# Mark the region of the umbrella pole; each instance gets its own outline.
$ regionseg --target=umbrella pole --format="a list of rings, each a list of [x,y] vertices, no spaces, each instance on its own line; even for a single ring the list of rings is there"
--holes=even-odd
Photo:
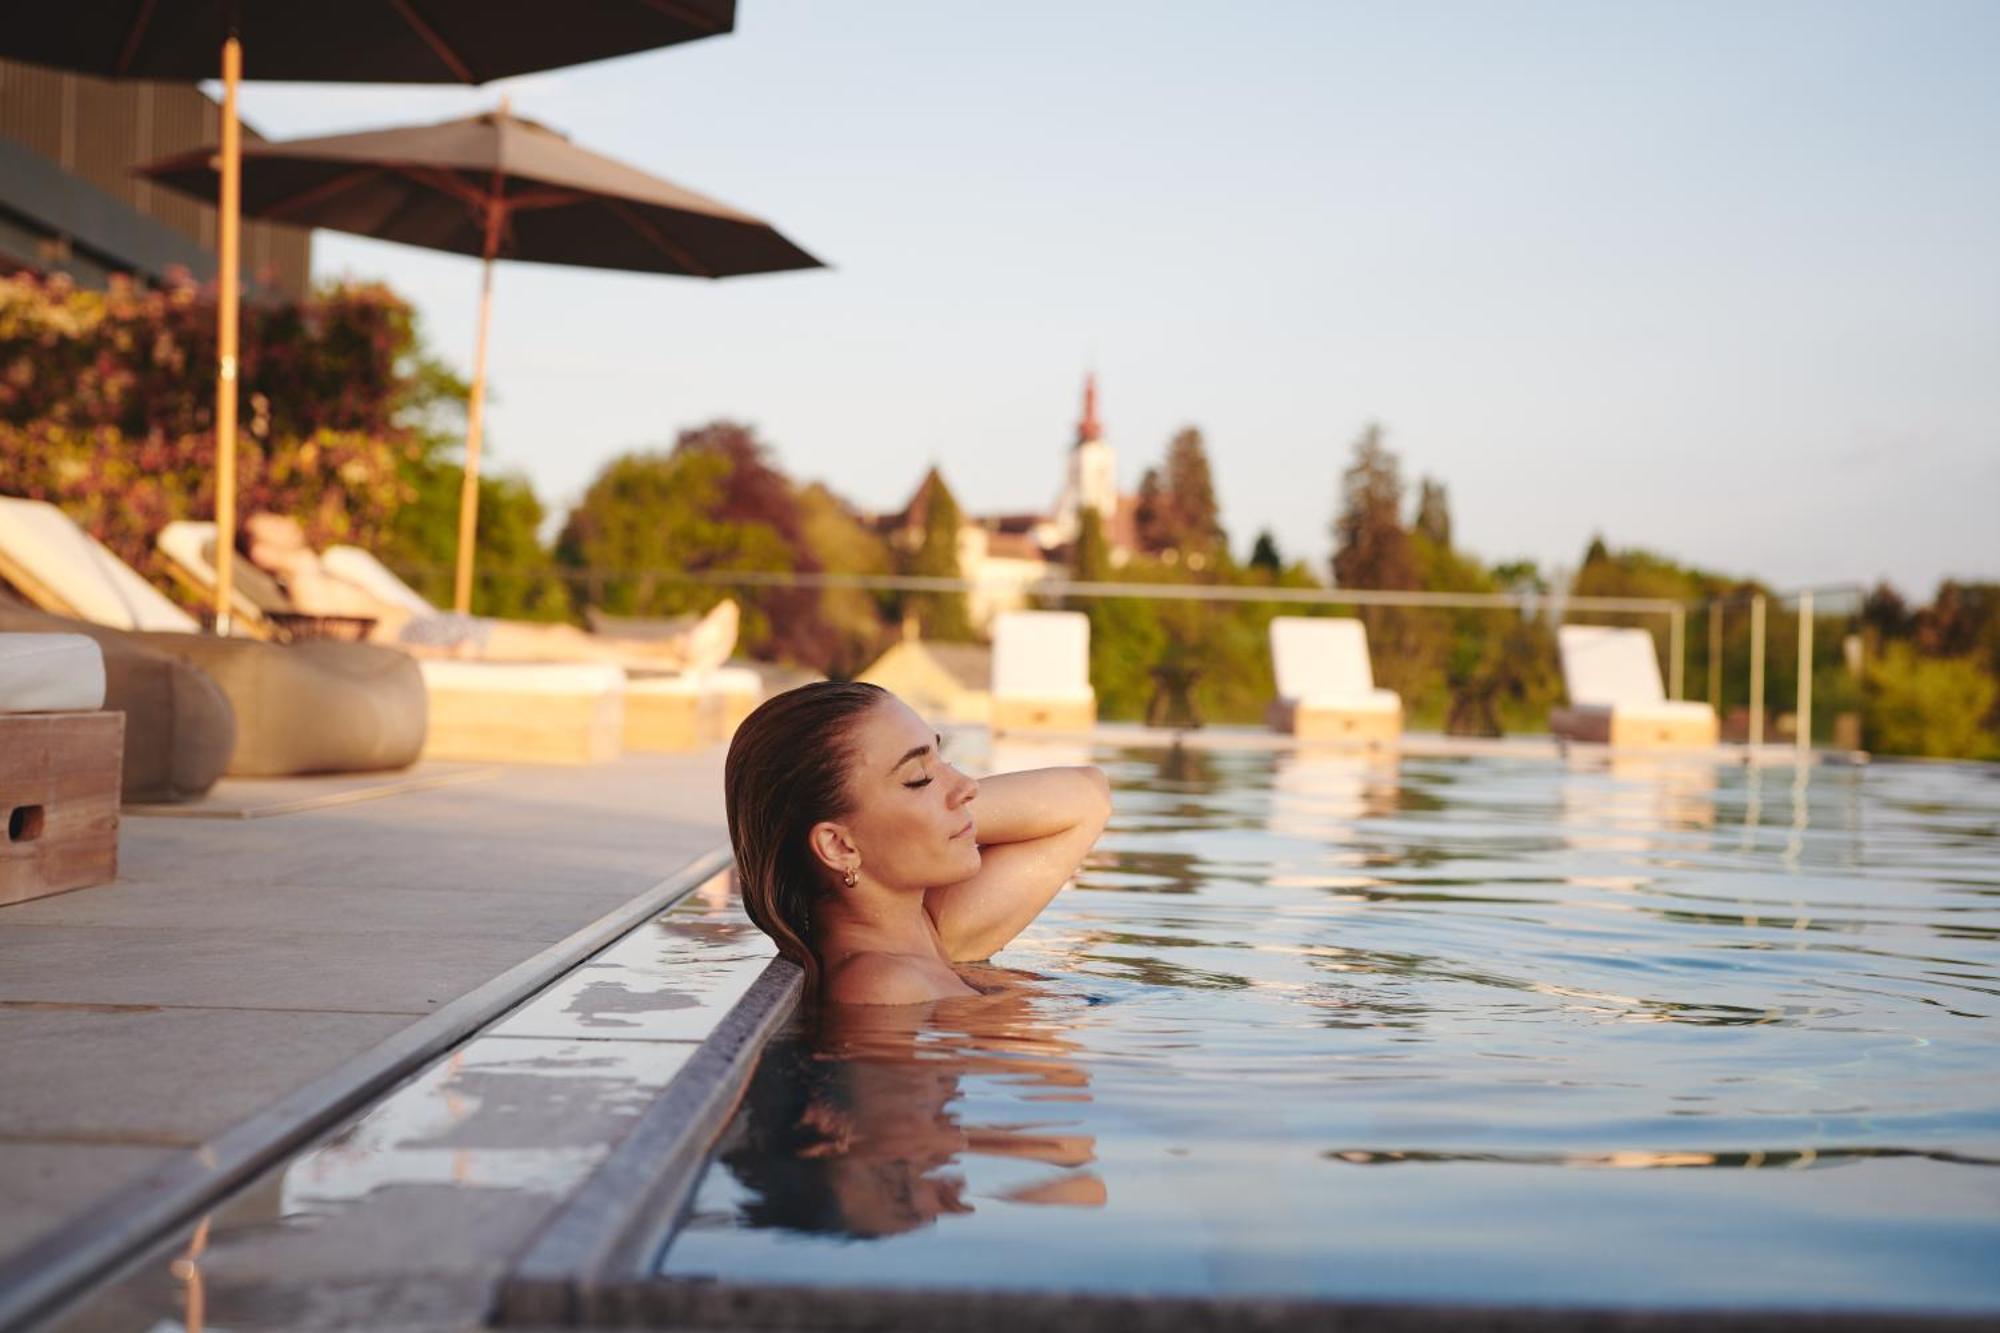
[[[237,106],[238,85],[241,77],[241,43],[233,31],[225,40],[222,55],[224,94],[222,115],[221,186],[219,203],[218,290],[218,363],[215,415],[217,451],[216,522],[216,634],[227,636],[232,632],[231,606],[237,497],[236,454],[238,399],[239,230],[240,224],[240,131]]]
[[[494,255],[497,247],[502,209],[498,204],[490,204],[488,210],[473,378],[470,389],[453,606],[460,615],[469,613],[473,559],[477,526],[478,478],[481,445]]]

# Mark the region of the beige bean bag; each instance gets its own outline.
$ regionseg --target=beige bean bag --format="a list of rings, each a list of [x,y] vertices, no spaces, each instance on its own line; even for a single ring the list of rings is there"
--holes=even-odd
[[[234,712],[215,680],[192,663],[145,645],[146,636],[113,630],[31,610],[0,595],[0,632],[63,633],[89,636],[101,651],[105,684],[103,708],[126,714],[121,795],[125,802],[170,802],[194,799],[209,790],[224,771],[236,746],[237,729]]]

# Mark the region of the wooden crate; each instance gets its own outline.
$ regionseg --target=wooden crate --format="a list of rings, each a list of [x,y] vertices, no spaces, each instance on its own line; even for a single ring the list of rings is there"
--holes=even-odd
[[[1402,738],[1402,711],[1381,709],[1313,709],[1280,703],[1273,712],[1277,731],[1287,731],[1299,740],[1380,749],[1394,745]]]
[[[1557,708],[1550,711],[1550,733],[1572,741],[1607,744],[1618,749],[1651,750],[1677,750],[1712,749],[1719,743],[1718,722],[1713,712],[1670,717],[1648,716],[1643,709],[1635,712],[1600,708]]]
[[[1078,699],[1056,700],[999,696],[995,695],[991,703],[990,726],[993,733],[1022,732],[1083,733],[1091,731],[1096,721],[1096,701]]]
[[[0,849],[0,906],[111,881],[116,877],[121,768],[125,717],[122,712],[0,714]]]
[[[1718,722],[1713,712],[1700,716],[1666,718],[1628,715],[1614,709],[1609,730],[1609,743],[1615,748],[1675,750],[1688,749],[1712,749],[1720,743]]]

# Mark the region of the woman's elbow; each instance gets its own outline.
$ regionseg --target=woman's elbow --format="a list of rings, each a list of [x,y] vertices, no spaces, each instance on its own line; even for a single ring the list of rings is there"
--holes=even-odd
[[[1101,831],[1108,822],[1112,811],[1111,789],[1108,778],[1101,768],[1094,766],[1083,766],[1074,770],[1080,778],[1080,796],[1078,806],[1079,822]]]

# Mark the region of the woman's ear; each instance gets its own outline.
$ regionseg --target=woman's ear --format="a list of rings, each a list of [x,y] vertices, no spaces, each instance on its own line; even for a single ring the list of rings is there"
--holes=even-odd
[[[811,828],[808,834],[808,843],[816,859],[835,875],[841,875],[858,860],[858,851],[846,827],[842,824],[830,821],[822,821]]]

